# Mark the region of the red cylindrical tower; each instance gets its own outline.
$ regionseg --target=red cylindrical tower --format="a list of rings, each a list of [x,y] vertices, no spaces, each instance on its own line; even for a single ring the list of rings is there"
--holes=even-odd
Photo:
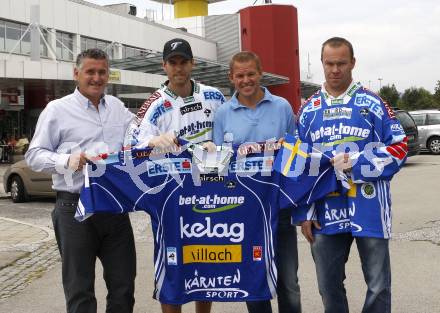
[[[300,106],[300,80],[299,57],[298,26],[297,9],[289,5],[265,5],[261,6],[253,6],[240,10],[240,21],[242,50],[254,51],[261,59],[264,71],[289,77],[290,82],[287,84],[269,87],[271,92],[287,99],[297,113]]]

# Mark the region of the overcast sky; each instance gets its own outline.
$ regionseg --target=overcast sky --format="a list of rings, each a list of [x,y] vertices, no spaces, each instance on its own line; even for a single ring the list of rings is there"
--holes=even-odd
[[[437,81],[440,80],[440,0],[386,0],[371,0],[367,1],[355,0],[341,0],[337,1],[319,0],[272,0],[277,4],[289,4],[294,6],[298,9],[300,60],[301,71],[307,71],[307,55],[310,54],[311,70],[313,81],[319,83],[323,81],[322,69],[320,61],[320,50],[322,42],[331,37],[336,36],[344,37],[353,43],[357,65],[354,70],[354,78],[373,90],[378,90],[380,82],[377,78],[382,78],[381,85],[395,84],[400,93],[412,86],[425,88],[433,92]],[[157,9],[158,16],[162,16],[162,7],[164,18],[170,18],[173,13],[171,5],[163,5],[147,0],[88,0],[93,3],[104,4],[126,2],[138,6],[138,17],[144,17],[146,8]],[[209,6],[209,15],[236,13],[239,9],[252,5],[256,0],[227,0]],[[257,4],[262,4],[263,0],[257,0]]]

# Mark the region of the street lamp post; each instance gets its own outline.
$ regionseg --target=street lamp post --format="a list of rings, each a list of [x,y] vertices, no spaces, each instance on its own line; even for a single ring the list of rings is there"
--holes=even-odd
[[[378,78],[379,82],[379,92],[381,88],[381,83],[383,79],[384,78]]]

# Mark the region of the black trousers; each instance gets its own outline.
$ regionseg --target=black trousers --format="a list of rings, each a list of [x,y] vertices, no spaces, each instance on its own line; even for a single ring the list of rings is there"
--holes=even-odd
[[[64,192],[58,192],[55,207],[52,213],[52,219],[57,242],[62,261],[62,278],[68,313],[97,313],[97,307],[94,288],[96,258],[100,258],[104,271],[103,275],[108,291],[107,298],[106,313],[133,313],[134,299],[134,282],[136,274],[136,256],[133,232],[128,214],[96,214],[82,222],[75,221],[74,216],[78,200],[78,195]]]
[[[297,237],[296,226],[291,225],[291,209],[284,209],[279,212],[278,228],[276,240],[277,244],[275,252],[276,262],[278,272],[276,292],[277,290],[278,313],[302,313],[300,294],[300,287],[298,283],[298,278],[297,274],[298,268],[298,260]],[[247,301],[246,305],[249,313],[272,313],[271,301],[267,300],[261,301]]]

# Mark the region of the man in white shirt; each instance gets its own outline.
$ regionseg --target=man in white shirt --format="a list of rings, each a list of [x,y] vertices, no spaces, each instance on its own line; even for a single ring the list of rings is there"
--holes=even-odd
[[[25,157],[28,164],[33,170],[52,173],[53,189],[57,191],[57,197],[52,216],[55,233],[62,261],[62,278],[68,313],[94,313],[98,310],[94,291],[95,263],[98,256],[104,268],[104,278],[108,291],[106,313],[120,313],[133,312],[134,300],[134,282],[136,274],[136,256],[133,233],[128,214],[117,215],[107,214],[95,215],[83,222],[76,221],[74,217],[81,189],[84,183],[82,169],[87,161],[87,157],[119,151],[123,144],[125,130],[134,116],[118,98],[104,94],[109,76],[109,66],[108,57],[104,51],[97,49],[89,49],[78,55],[74,72],[74,77],[77,82],[77,87],[73,93],[49,103],[39,117],[35,133]]]

